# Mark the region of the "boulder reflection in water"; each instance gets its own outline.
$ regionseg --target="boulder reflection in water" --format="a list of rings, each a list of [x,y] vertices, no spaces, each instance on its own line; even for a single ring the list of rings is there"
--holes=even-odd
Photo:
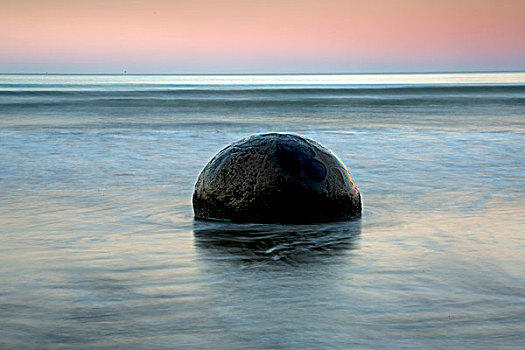
[[[220,222],[194,221],[194,234],[196,247],[205,251],[210,257],[219,258],[218,253],[225,258],[246,261],[276,260],[291,262],[307,262],[317,258],[358,248],[358,241],[361,231],[361,220],[323,224],[295,225],[269,224],[239,224]]]

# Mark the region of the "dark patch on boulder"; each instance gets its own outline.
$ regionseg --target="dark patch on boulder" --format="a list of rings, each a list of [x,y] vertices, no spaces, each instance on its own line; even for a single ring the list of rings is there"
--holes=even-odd
[[[195,186],[193,197],[194,214],[197,219],[263,223],[307,223],[336,221],[350,219],[361,215],[361,201],[360,194],[345,165],[330,151],[312,140],[291,134],[272,133],[251,136],[232,144],[221,151],[209,162],[200,175]]]

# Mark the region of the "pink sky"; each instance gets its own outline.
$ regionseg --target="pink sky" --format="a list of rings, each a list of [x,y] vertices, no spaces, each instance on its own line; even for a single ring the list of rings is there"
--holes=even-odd
[[[446,0],[436,1],[414,0],[328,0],[324,1],[302,0],[267,0],[263,1],[235,0],[155,0],[145,1],[123,0],[4,0],[0,11],[0,72],[116,72],[143,73],[334,72],[472,70],[525,70],[525,0]]]

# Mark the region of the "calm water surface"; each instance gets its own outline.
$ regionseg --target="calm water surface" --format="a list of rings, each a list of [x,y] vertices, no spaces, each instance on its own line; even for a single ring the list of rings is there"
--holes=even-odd
[[[0,75],[0,348],[11,349],[352,349],[459,349],[523,349],[525,335],[525,73],[463,74],[283,76],[62,76]],[[311,137],[335,152],[348,166],[363,196],[364,212],[359,221],[317,225],[261,225],[194,222],[190,199],[197,176],[211,157],[224,146],[250,134],[269,131],[291,132]]]

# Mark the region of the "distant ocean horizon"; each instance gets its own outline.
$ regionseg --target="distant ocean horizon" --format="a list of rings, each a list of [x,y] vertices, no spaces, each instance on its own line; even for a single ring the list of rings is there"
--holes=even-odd
[[[71,71],[67,72],[53,71],[39,71],[27,72],[18,71],[7,72],[9,71],[0,72],[0,75],[141,75],[160,76],[164,75],[177,76],[193,75],[197,76],[202,75],[256,75],[342,75],[381,75],[402,74],[406,75],[417,74],[471,74],[514,73],[523,73],[525,70],[519,69],[510,69],[506,70],[440,70],[418,71],[381,71],[341,72],[309,72],[305,71],[301,72],[231,72],[224,71],[222,72],[186,72],[152,73],[120,71],[98,72],[91,72]]]
[[[127,74],[0,74],[0,348],[159,349],[182,348],[195,349],[342,348],[521,349],[525,341],[525,234],[525,72],[432,73],[131,75]],[[286,132],[310,137],[335,152],[348,167],[363,197],[363,216],[359,220],[318,225],[242,225],[193,221],[191,198],[196,179],[207,162],[226,145],[255,133]]]

